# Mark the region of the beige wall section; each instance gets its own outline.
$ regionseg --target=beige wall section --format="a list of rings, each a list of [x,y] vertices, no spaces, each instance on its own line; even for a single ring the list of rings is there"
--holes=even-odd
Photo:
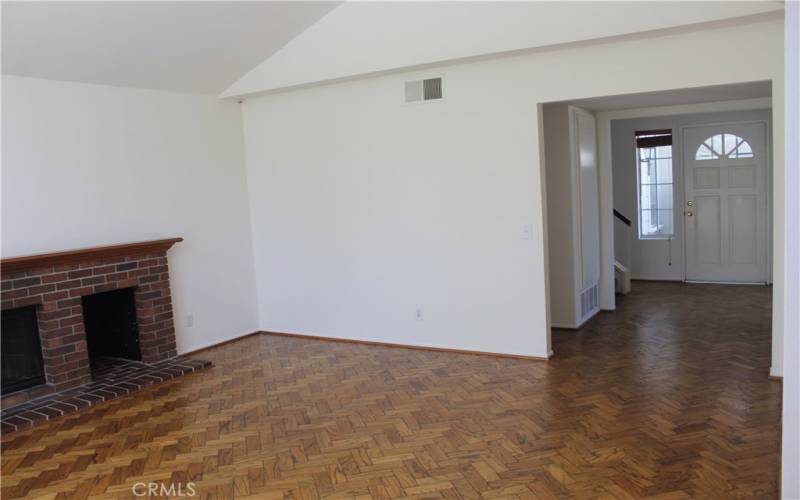
[[[751,23],[672,32],[560,49],[345,82],[248,99],[244,104],[245,142],[262,328],[338,337],[542,356],[548,353],[544,234],[537,103],[759,80],[778,80],[774,87],[775,122],[782,123],[783,19],[770,19]],[[403,81],[444,75],[445,99],[439,103],[403,105]],[[775,250],[775,333],[781,333],[782,268],[782,250]],[[775,183],[782,182],[783,135],[774,134]],[[642,71],[640,61],[659,54],[659,71]],[[776,216],[775,249],[782,249],[782,217]],[[783,210],[783,200],[775,191],[775,213]],[[422,309],[423,320],[416,320],[416,309]]]
[[[547,213],[547,234],[549,262],[549,297],[551,325],[562,326],[575,326],[575,286],[576,278],[575,245],[580,245],[580,238],[574,234],[573,213],[573,189],[570,134],[569,105],[564,104],[550,104],[542,106],[543,116]]]
[[[3,104],[2,199],[2,257],[178,236],[186,238],[168,252],[178,352],[196,349],[257,330],[255,290],[239,104],[205,96],[5,76],[2,81]]]

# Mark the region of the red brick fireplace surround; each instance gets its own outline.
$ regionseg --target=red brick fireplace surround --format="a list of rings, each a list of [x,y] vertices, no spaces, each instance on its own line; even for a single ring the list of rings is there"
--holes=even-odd
[[[2,396],[2,407],[18,404],[30,399],[91,382],[91,376],[82,305],[82,296],[133,287],[142,363],[156,363],[176,356],[176,347],[168,268],[167,250],[183,238],[159,240],[4,259],[0,271],[2,275],[2,290],[0,294],[3,310],[35,305],[45,370],[46,384]]]

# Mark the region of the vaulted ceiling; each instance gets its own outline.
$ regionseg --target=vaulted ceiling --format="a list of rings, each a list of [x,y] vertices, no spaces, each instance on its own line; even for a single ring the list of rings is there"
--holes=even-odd
[[[90,83],[238,97],[292,87],[421,66],[562,45],[694,25],[694,30],[717,23],[782,14],[783,3],[774,1],[724,2],[681,2],[678,10],[674,1],[632,2],[551,2],[464,2],[190,1],[101,1],[60,2],[2,1],[2,73]]]
[[[250,70],[337,6],[341,2],[210,2],[198,1],[92,2],[2,2],[2,73],[42,78],[217,95]]]
[[[724,24],[751,22],[782,15],[783,4],[775,1],[722,2],[718,1],[576,1],[475,2],[454,1],[440,2],[346,2],[321,19],[239,80],[223,93],[223,97],[240,97],[293,87],[437,64],[471,60],[475,58],[519,53],[523,51],[552,49],[570,44],[592,41],[596,43],[647,33],[656,37],[674,29],[709,30]]]

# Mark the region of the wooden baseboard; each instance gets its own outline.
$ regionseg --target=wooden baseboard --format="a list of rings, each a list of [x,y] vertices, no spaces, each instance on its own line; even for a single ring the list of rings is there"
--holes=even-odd
[[[182,353],[178,354],[181,356],[185,356],[194,355],[202,352],[208,350],[216,348],[232,342],[238,341],[245,338],[255,335],[263,333],[257,329],[256,331],[250,332],[234,338],[229,339],[213,344],[200,348]]]
[[[269,335],[316,340],[366,345],[384,347],[409,349],[457,354],[476,355],[534,361],[547,361],[549,357],[532,356],[479,351],[448,348],[432,347],[374,341],[350,339],[346,339],[294,333],[266,331],[261,331],[262,334]]]
[[[771,380],[777,381],[781,381],[783,380],[783,376],[775,375],[770,375],[767,377]]]

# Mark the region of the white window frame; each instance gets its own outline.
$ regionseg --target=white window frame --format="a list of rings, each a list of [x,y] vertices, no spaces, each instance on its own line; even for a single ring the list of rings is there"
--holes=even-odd
[[[669,240],[674,238],[675,234],[675,189],[674,166],[672,170],[672,177],[671,182],[665,183],[647,184],[650,186],[668,185],[671,187],[672,205],[671,209],[656,209],[659,210],[669,210],[672,218],[672,231],[669,233],[647,234],[643,234],[642,218],[643,208],[641,204],[642,196],[641,161],[641,151],[644,149],[655,149],[656,146],[649,148],[641,148],[636,145],[636,165],[637,221],[637,235],[639,240]],[[674,145],[670,145],[670,157],[668,158],[672,163],[674,160]],[[654,211],[648,208],[647,211]],[[657,168],[654,163],[653,168]],[[668,159],[666,158],[656,158],[659,159]]]

